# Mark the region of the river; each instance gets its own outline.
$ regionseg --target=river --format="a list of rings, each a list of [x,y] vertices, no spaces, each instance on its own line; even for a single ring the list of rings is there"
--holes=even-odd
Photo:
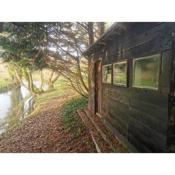
[[[17,124],[23,120],[33,109],[34,96],[32,96],[28,90],[23,86],[17,86],[19,87],[14,87],[14,88],[6,92],[0,93],[0,134],[1,134],[12,128]]]

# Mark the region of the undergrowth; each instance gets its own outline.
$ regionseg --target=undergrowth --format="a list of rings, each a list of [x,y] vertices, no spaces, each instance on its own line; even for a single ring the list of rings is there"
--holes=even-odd
[[[82,109],[86,107],[87,105],[87,99],[86,99],[83,97],[77,97],[79,98],[74,98],[71,100],[65,103],[62,108],[61,113],[62,118],[61,119],[63,126],[64,129],[71,133],[72,137],[77,137],[81,135],[81,133],[85,128],[80,119],[78,116],[77,111],[78,109]]]

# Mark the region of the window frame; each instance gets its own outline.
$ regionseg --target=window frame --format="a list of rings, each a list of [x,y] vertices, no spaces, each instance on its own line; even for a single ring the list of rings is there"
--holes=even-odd
[[[112,76],[113,80],[113,85],[121,87],[128,87],[128,72],[127,74],[128,70],[128,60],[127,59],[113,63],[113,78]],[[114,69],[115,65],[117,65],[123,63],[121,64],[125,63],[126,65],[126,73],[125,71],[126,75],[126,84],[116,83],[114,81],[114,76],[115,78],[114,73]]]
[[[132,61],[132,88],[136,88],[140,89],[151,90],[157,91],[159,90],[160,78],[161,63],[161,54],[159,53],[157,54],[155,54],[147,56],[137,58],[133,58]],[[159,59],[159,63],[158,78],[158,86],[156,88],[147,86],[148,87],[144,86],[144,87],[134,85],[134,77],[135,67],[135,63],[137,60],[150,59],[153,57],[158,57]]]
[[[112,84],[112,74],[113,70],[112,71],[113,67],[112,64],[105,64],[107,65],[102,65],[102,83],[107,84]],[[104,81],[106,82],[104,82],[103,75],[104,77],[104,68],[109,66],[110,66],[111,66],[111,81],[109,82]]]

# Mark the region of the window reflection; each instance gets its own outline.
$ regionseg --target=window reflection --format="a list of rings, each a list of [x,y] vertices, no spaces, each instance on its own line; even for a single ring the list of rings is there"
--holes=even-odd
[[[136,59],[133,61],[134,70],[133,71],[133,85],[134,87],[147,88],[154,89],[158,89],[159,75],[160,59],[160,55],[154,55],[152,56]]]
[[[114,73],[113,74],[113,83],[117,85],[121,85],[126,86],[127,84],[127,62],[125,61],[126,62],[115,63],[113,69]]]

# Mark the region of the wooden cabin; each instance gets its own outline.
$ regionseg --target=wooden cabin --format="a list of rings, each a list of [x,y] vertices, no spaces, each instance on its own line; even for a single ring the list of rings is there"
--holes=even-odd
[[[115,134],[132,150],[136,149],[139,152],[169,152],[174,151],[175,139],[175,23],[151,22],[134,22],[132,23],[115,23],[103,34],[101,38],[84,53],[89,58],[90,71],[89,73],[90,79],[89,102],[88,107],[91,112],[99,116],[111,130]]]

